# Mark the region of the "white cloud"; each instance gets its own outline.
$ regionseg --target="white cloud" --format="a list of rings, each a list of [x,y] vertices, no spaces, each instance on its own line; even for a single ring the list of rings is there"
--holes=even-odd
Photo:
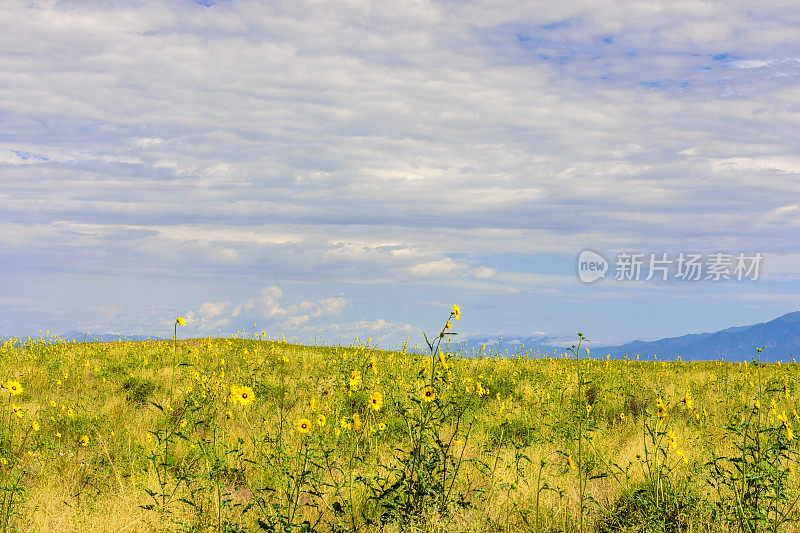
[[[278,321],[283,329],[294,330],[314,319],[328,318],[340,315],[347,306],[347,299],[339,296],[324,298],[317,302],[313,302],[304,300],[284,307],[282,301],[284,295],[282,290],[276,286],[269,286],[262,289],[257,297],[249,299],[241,308],[237,306],[234,310],[236,317],[242,308],[247,311],[254,311],[260,317]]]
[[[314,317],[327,316],[335,316],[342,313],[347,304],[346,299],[341,297],[335,297],[333,298],[328,298],[321,300],[313,314]]]
[[[395,345],[400,345],[403,341],[420,332],[420,328],[401,322],[391,322],[381,318],[376,320],[368,320],[363,318],[359,320],[345,323],[333,323],[324,329],[339,342],[351,342],[358,338],[363,342],[371,338],[373,342],[384,346]]]
[[[203,302],[197,310],[191,310],[186,313],[187,325],[202,331],[209,331],[222,328],[227,328],[230,323],[230,319],[225,312],[231,306],[231,302]],[[229,316],[235,316],[232,312]]]
[[[281,289],[275,286],[264,287],[260,292],[258,297],[248,300],[243,307],[248,310],[255,308],[264,316],[268,318],[281,317],[287,315],[287,310],[281,307],[280,303],[283,293]]]
[[[475,278],[482,279],[491,278],[496,277],[497,273],[496,269],[488,267],[482,266],[473,270],[473,274]]]
[[[139,5],[43,1],[3,3],[0,14],[0,116],[4,125],[0,140],[0,248],[7,272],[26,274],[20,293],[33,291],[48,276],[71,275],[79,286],[94,276],[148,277],[166,285],[185,278],[209,289],[198,301],[236,302],[219,314],[195,307],[197,322],[210,326],[257,311],[260,317],[302,327],[328,317],[357,313],[355,301],[323,297],[362,283],[401,293],[410,284],[475,295],[565,289],[574,277],[542,273],[509,256],[574,254],[584,248],[666,250],[678,247],[786,254],[786,243],[800,240],[800,221],[792,199],[800,193],[800,157],[796,135],[800,37],[795,11],[780,3],[616,3],[598,11],[595,2],[530,3],[509,1],[430,2],[266,3],[246,0],[204,5],[158,1]],[[286,298],[276,285],[251,298],[255,288],[278,282],[316,284],[317,295]],[[170,308],[163,290],[147,303],[132,288],[128,297],[142,308]],[[774,279],[794,280],[791,261],[774,272]]]
[[[410,268],[410,272],[413,276],[422,277],[448,277],[466,271],[467,267],[462,263],[460,263],[450,258],[418,264]]]
[[[283,327],[288,328],[293,330],[306,323],[310,320],[309,315],[295,315],[287,318],[283,323]]]

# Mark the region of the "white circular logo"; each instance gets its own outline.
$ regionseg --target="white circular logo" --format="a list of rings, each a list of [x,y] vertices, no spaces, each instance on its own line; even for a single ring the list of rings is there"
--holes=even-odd
[[[579,255],[577,264],[578,270],[578,276],[581,281],[585,283],[590,283],[604,278],[608,268],[608,263],[604,257],[593,251],[589,250],[584,250]]]

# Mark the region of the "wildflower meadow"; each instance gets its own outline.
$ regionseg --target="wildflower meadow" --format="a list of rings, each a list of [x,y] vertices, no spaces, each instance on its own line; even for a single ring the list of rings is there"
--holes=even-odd
[[[97,343],[63,342],[53,338],[4,339],[0,356],[3,384],[0,417],[0,519],[3,531],[35,532],[148,531],[214,532],[409,531],[484,532],[737,531],[797,531],[798,510],[798,365],[793,361],[765,365],[756,346],[750,363],[662,361],[640,361],[635,354],[618,361],[592,352],[583,334],[562,353],[502,352],[485,347],[469,349],[454,341],[461,310],[454,305],[439,331],[394,351],[379,350],[370,341],[344,346],[309,346],[267,339],[266,332],[241,333],[233,338],[185,339],[181,334],[184,317],[175,320],[172,340]]]

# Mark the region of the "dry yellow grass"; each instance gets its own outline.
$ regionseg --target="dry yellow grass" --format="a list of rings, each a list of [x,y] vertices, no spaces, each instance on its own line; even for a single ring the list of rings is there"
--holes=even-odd
[[[538,521],[539,530],[578,530],[580,489],[570,458],[587,473],[585,529],[598,529],[621,494],[646,482],[654,448],[671,484],[690,478],[689,489],[702,501],[685,520],[692,531],[728,531],[733,525],[709,518],[718,494],[709,487],[711,453],[731,455],[737,436],[723,427],[747,417],[757,399],[761,402],[761,425],[780,439],[784,426],[775,416],[787,412],[787,426],[797,428],[796,406],[798,370],[795,365],[614,361],[519,357],[491,358],[450,355],[432,362],[423,354],[380,351],[368,346],[310,347],[252,339],[198,339],[178,343],[176,353],[169,342],[90,344],[18,343],[1,351],[0,368],[5,380],[19,380],[25,392],[0,399],[0,438],[1,480],[6,488],[16,487],[13,503],[5,502],[9,526],[22,531],[260,531],[259,521],[300,525],[306,520],[318,530],[490,532],[529,530]],[[398,480],[408,453],[419,443],[429,460],[444,450],[446,458],[425,465],[439,473],[451,497],[443,509],[432,494],[414,518],[386,514],[386,500],[379,497],[381,483]],[[256,398],[250,405],[232,403],[231,386],[252,385]],[[797,440],[790,441],[776,466],[783,472],[796,466]],[[422,393],[435,369],[435,402],[426,402]],[[784,486],[789,503],[799,494],[795,473]],[[307,438],[296,430],[296,423],[303,417],[314,422]],[[659,422],[655,411],[658,398],[667,404],[666,417]],[[381,393],[381,409],[370,408],[369,397]],[[586,440],[578,455],[578,419]],[[22,418],[11,412],[11,403],[23,406]],[[647,436],[646,427],[657,428],[658,442]],[[673,432],[677,445],[670,448],[666,432]],[[316,424],[319,413],[327,419],[323,428]],[[684,401],[687,390],[693,399],[691,407]],[[578,394],[578,367],[583,380]]]

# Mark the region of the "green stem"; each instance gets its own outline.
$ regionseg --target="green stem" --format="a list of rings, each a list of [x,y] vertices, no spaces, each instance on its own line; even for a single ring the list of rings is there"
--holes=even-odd
[[[536,532],[538,533],[539,529],[540,529],[539,524],[540,497],[541,489],[541,477],[542,471],[545,465],[545,461],[540,458],[540,465],[537,476],[537,488],[535,504],[535,516]]]
[[[578,422],[578,457],[577,464],[578,468],[579,486],[580,532],[583,533],[584,527],[584,495],[583,472],[582,449],[583,423],[583,413],[582,386],[583,381],[581,367],[580,349],[583,339],[583,335],[579,333],[579,342],[575,350],[578,381],[577,396]]]
[[[301,483],[303,479],[308,455],[308,449],[306,441],[305,443],[305,438],[301,437],[303,439],[301,445],[301,450],[298,451],[298,465],[300,462],[300,454],[303,453],[303,460],[302,465],[299,471],[299,476],[296,480],[292,491],[294,495],[293,496],[292,501],[288,502],[291,513],[289,517],[289,523],[288,525],[293,526],[294,521],[294,517],[296,513],[301,492]]]

